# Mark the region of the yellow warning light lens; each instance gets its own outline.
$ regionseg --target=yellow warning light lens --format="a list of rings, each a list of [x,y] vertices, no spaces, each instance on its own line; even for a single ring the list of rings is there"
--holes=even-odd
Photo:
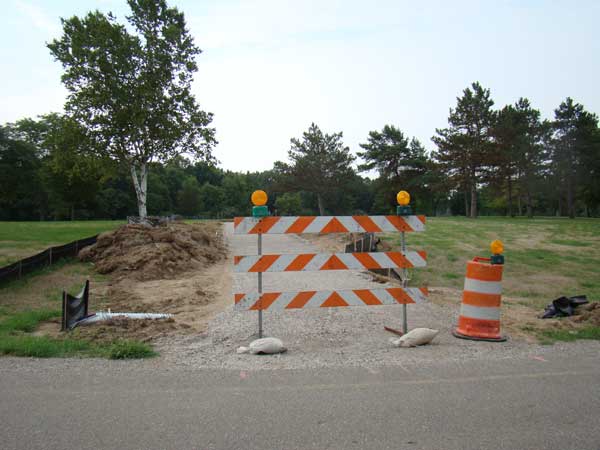
[[[401,190],[403,191],[398,192],[396,197],[397,201],[400,206],[405,206],[409,204],[410,202],[410,195],[407,191]]]
[[[490,247],[492,254],[497,255],[502,254],[503,252],[503,243],[499,240],[493,240],[495,241],[491,242]]]
[[[253,205],[258,206],[263,206],[267,203],[268,197],[266,193],[262,190],[257,190],[252,193],[251,198]]]

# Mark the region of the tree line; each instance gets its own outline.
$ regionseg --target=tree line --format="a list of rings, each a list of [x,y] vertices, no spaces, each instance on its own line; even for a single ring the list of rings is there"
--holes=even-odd
[[[148,213],[154,215],[180,215],[188,217],[229,217],[248,214],[250,193],[260,187],[268,192],[270,209],[279,214],[385,214],[393,211],[396,191],[406,188],[411,194],[413,207],[419,212],[431,215],[505,215],[597,216],[600,212],[600,134],[597,117],[568,97],[555,109],[553,120],[542,120],[540,113],[525,98],[494,111],[490,91],[473,82],[457,100],[456,106],[450,110],[447,127],[438,129],[432,138],[437,147],[428,152],[423,144],[392,124],[370,132],[355,157],[343,142],[343,132],[328,134],[313,123],[300,137],[291,138],[287,161],[277,161],[269,171],[238,173],[221,169],[212,161],[193,161],[181,155],[162,161],[150,162],[148,168]],[[138,213],[137,199],[128,168],[117,159],[87,151],[86,131],[68,115],[50,114],[36,119],[26,119],[0,126],[0,220],[121,218]]]
[[[286,161],[276,161],[270,170],[253,173],[236,173],[219,168],[211,151],[217,143],[210,113],[202,110],[190,90],[200,52],[188,30],[183,13],[161,0],[126,0],[132,12],[122,25],[113,14],[96,11],[62,20],[63,35],[46,46],[63,68],[62,81],[68,92],[63,114],[52,113],[36,118],[27,118],[0,126],[0,220],[24,220],[122,218],[128,215],[171,215],[221,217],[248,214],[250,192],[260,188],[270,193],[269,208],[280,214],[378,214],[394,212],[396,191],[403,189],[410,191],[414,210],[429,215],[505,215],[600,216],[600,135],[597,116],[569,97],[558,105],[551,120],[544,120],[526,97],[496,110],[489,91],[476,82],[465,89],[450,112],[447,127],[436,129],[431,150],[399,127],[389,124],[368,133],[355,156],[344,143],[342,132],[327,133],[313,123],[301,136],[291,138]]]

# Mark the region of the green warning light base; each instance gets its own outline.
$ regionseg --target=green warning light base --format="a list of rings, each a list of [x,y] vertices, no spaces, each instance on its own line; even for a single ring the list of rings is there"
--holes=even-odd
[[[252,216],[256,218],[260,218],[265,217],[269,215],[268,207],[265,205],[261,206],[254,206],[252,209]]]
[[[396,211],[396,215],[401,216],[407,216],[412,214],[412,210],[410,206],[397,206]]]
[[[500,254],[496,254],[498,255],[492,255],[490,259],[491,264],[502,265],[504,264],[504,256]]]

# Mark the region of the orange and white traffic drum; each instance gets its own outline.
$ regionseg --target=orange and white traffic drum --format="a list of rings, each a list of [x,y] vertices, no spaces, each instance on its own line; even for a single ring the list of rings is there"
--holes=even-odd
[[[456,337],[475,340],[498,341],[504,341],[507,339],[501,336],[500,331],[501,297],[503,264],[491,264],[489,258],[477,257],[467,263],[462,302],[457,327],[453,333]]]

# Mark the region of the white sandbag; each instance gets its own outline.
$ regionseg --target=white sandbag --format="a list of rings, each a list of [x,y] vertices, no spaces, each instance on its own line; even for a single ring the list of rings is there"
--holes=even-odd
[[[390,339],[390,343],[397,347],[413,347],[428,344],[436,337],[440,330],[436,330],[425,328],[416,328],[401,337],[397,339]]]
[[[249,347],[241,347],[236,350],[238,354],[244,353],[259,354],[273,354],[285,352],[287,350],[280,339],[270,337],[268,338],[258,339],[250,343]]]

